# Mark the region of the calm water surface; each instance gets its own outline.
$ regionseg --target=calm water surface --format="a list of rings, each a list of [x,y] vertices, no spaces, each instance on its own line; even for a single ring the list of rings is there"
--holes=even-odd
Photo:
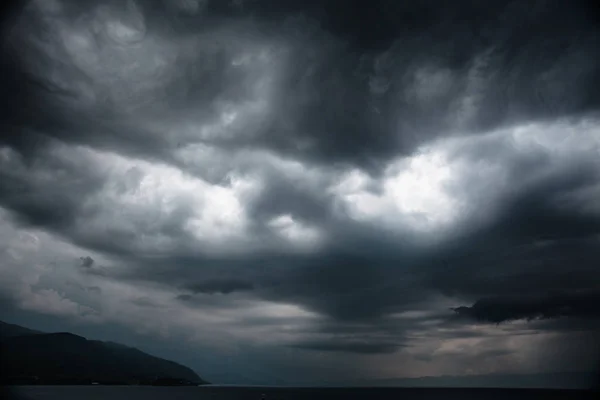
[[[19,400],[48,400],[52,399],[69,400],[208,400],[231,400],[236,399],[261,400],[264,394],[264,400],[297,400],[306,399],[311,400],[328,399],[401,399],[432,400],[437,399],[450,400],[455,399],[460,400],[477,399],[488,400],[503,399],[514,400],[525,399],[529,400],[540,399],[588,399],[597,398],[591,393],[579,391],[560,390],[562,391],[550,390],[505,389],[498,390],[490,389],[456,389],[374,388],[291,388],[229,387],[210,386],[200,387],[160,387],[138,386],[23,386],[14,388]]]

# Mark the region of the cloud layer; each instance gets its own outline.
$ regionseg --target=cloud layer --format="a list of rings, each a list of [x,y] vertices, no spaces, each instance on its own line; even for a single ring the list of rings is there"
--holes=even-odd
[[[249,1],[51,1],[32,1],[16,10],[3,26],[1,80],[5,88],[0,109],[0,204],[4,255],[0,270],[2,302],[13,308],[80,320],[100,326],[118,325],[171,340],[176,337],[237,354],[238,361],[249,355],[264,363],[264,375],[277,370],[294,377],[321,362],[340,369],[338,378],[441,374],[450,371],[495,370],[485,358],[495,359],[498,371],[537,370],[545,365],[530,347],[569,333],[565,327],[578,326],[572,340],[598,329],[593,305],[600,279],[600,122],[598,93],[600,34],[585,4],[538,1],[526,4],[499,1],[478,5],[463,0],[450,7],[432,1],[421,4],[352,1],[340,9],[339,2]],[[341,367],[350,359],[366,365],[359,371]],[[509,321],[507,326],[481,325]]]

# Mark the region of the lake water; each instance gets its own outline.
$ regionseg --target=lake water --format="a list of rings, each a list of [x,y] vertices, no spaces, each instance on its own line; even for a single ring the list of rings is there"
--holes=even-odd
[[[404,399],[427,400],[441,399],[448,400],[457,399],[464,400],[475,399],[490,400],[503,399],[514,400],[525,399],[529,400],[542,399],[595,399],[594,393],[579,391],[560,390],[562,391],[523,389],[476,389],[400,388],[276,388],[254,387],[225,387],[215,386],[193,387],[112,386],[20,386],[11,389],[17,400],[48,400],[52,399],[69,400],[232,400],[261,400],[263,396],[267,400],[316,400],[325,399],[329,400],[344,399]]]

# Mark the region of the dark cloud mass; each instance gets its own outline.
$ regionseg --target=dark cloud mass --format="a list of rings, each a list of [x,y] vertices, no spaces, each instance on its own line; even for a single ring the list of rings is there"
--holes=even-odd
[[[214,348],[215,377],[246,370],[249,356],[261,376],[304,376],[335,370],[335,378],[386,377],[536,371],[562,363],[561,347],[551,356],[539,350],[549,343],[582,343],[598,331],[598,285],[600,274],[600,94],[600,31],[594,6],[584,1],[407,1],[261,0],[229,1],[181,0],[118,1],[32,0],[7,9],[0,34],[0,300],[16,313],[35,313],[105,327],[121,327],[171,343]],[[237,353],[227,367],[217,361],[234,348]]]
[[[453,310],[459,315],[482,321],[497,323],[520,319],[545,319],[565,317],[589,317],[600,318],[600,313],[597,306],[600,294],[598,290],[550,293],[544,296],[531,295],[511,296],[481,299],[470,307],[458,307]]]
[[[243,291],[252,290],[253,286],[251,283],[240,280],[230,279],[224,280],[211,280],[203,282],[196,283],[188,286],[188,289],[195,293],[199,293],[214,294],[216,293],[227,294],[237,291]]]
[[[12,123],[43,126],[44,134],[106,146],[151,157],[168,157],[164,150],[192,139],[184,136],[168,138],[158,132],[142,132],[128,121],[126,112],[160,112],[163,118],[199,113],[208,120],[215,118],[215,101],[234,101],[251,96],[252,82],[228,65],[240,43],[231,40],[232,35],[255,35],[257,39],[278,38],[272,45],[289,41],[293,53],[285,52],[287,69],[277,76],[277,107],[267,121],[252,121],[245,136],[206,138],[207,142],[231,147],[247,146],[251,140],[290,156],[315,158],[327,162],[337,161],[375,167],[399,153],[410,153],[415,146],[444,132],[481,132],[525,117],[539,119],[596,110],[599,99],[588,83],[598,79],[598,32],[593,28],[581,3],[564,4],[545,1],[524,5],[499,1],[479,5],[464,1],[450,7],[432,1],[430,5],[417,6],[382,0],[366,8],[359,0],[341,8],[338,1],[294,2],[249,1],[242,13],[222,5],[193,17],[212,22],[199,29],[175,20],[176,31],[160,31],[170,43],[197,34],[202,41],[214,28],[219,35],[211,45],[202,43],[196,54],[165,54],[164,62],[181,59],[176,73],[163,66],[137,70],[141,80],[145,74],[160,73],[160,79],[150,85],[125,83],[126,72],[116,73],[114,78],[90,70],[91,57],[73,46],[88,44],[61,42],[61,35],[60,14],[47,5],[47,10],[31,10],[21,18],[34,24],[16,24],[13,35],[23,41],[12,56],[13,62],[29,64],[29,57],[36,57],[34,70],[8,64],[5,76],[33,73],[33,82],[18,89],[20,102],[10,102],[3,108]],[[131,34],[149,35],[152,20],[159,19],[162,3],[150,2],[134,7],[114,8],[126,21],[146,21],[132,26]],[[95,7],[67,1],[63,6],[74,29],[92,30],[74,22],[90,20],[99,23],[110,16],[109,9],[94,13]],[[107,61],[107,75],[125,55],[113,52],[110,32],[90,32],[90,45],[98,46],[98,57]],[[19,145],[30,147],[32,142],[16,132],[9,139]],[[89,135],[73,133],[89,125],[94,126]],[[52,42],[41,48],[37,39],[42,35]],[[241,19],[237,26],[230,21],[233,16]],[[360,28],[366,25],[379,27],[374,30]],[[125,85],[120,92],[113,84]],[[253,22],[243,20],[252,14]],[[140,48],[138,56],[147,56]]]
[[[362,354],[369,354],[392,353],[396,351],[399,346],[393,343],[387,343],[383,342],[377,343],[346,341],[342,339],[333,339],[328,341],[322,341],[304,342],[292,345],[294,347],[301,349],[329,352],[346,352]]]
[[[83,256],[85,257],[80,257],[81,263],[81,267],[90,268],[93,266],[94,262],[93,258],[92,258],[89,256]]]

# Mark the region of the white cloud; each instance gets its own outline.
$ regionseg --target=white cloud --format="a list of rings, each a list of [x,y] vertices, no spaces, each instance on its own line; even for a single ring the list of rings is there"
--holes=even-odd
[[[88,157],[105,171],[108,182],[99,194],[88,199],[83,206],[95,216],[79,229],[95,232],[133,234],[133,244],[141,251],[166,251],[177,246],[176,240],[181,240],[181,237],[171,237],[165,232],[172,223],[185,230],[198,245],[206,245],[208,249],[217,249],[235,242],[244,243],[247,239],[248,217],[244,208],[244,198],[245,182],[240,179],[235,180],[227,187],[209,183],[166,164],[154,164],[143,160],[133,159],[111,153],[79,149],[88,153]]]
[[[28,311],[32,311],[44,314],[65,317],[80,317],[88,319],[97,319],[96,311],[89,307],[83,306],[62,295],[55,290],[51,289],[41,289],[35,290],[30,288],[29,292],[21,294],[22,298],[18,304],[20,308]]]
[[[460,215],[461,200],[451,195],[447,186],[456,180],[455,166],[447,160],[443,149],[433,147],[424,149],[412,156],[394,161],[387,168],[381,183],[382,188],[381,193],[374,193],[368,189],[374,183],[367,175],[357,170],[348,172],[332,190],[348,210],[352,218],[364,221],[376,221],[390,228],[412,231],[422,234],[430,234],[451,225]]]
[[[503,204],[507,196],[513,195],[548,177],[583,163],[600,160],[600,123],[588,120],[575,123],[571,121],[557,121],[550,123],[533,123],[504,129],[484,134],[442,139],[423,146],[410,156],[394,160],[388,165],[380,182],[375,181],[365,173],[357,169],[348,171],[329,189],[337,198],[339,204],[351,218],[365,222],[372,222],[397,231],[419,233],[423,238],[444,237],[444,233],[456,232],[456,228],[467,221],[473,226],[493,216],[497,208]],[[577,193],[575,198],[587,207],[593,208],[593,204],[589,201],[598,189],[593,187]],[[526,163],[534,157],[545,157],[549,163]],[[517,163],[523,164],[524,168],[515,175],[514,170]],[[378,184],[383,188],[379,193],[369,189]]]

